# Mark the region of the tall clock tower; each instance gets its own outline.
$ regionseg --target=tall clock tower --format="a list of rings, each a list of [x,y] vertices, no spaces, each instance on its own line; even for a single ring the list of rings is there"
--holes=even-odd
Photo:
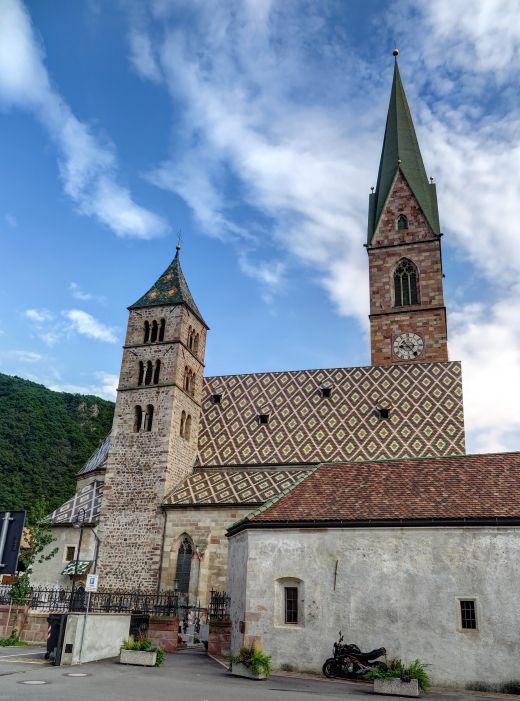
[[[446,309],[444,304],[442,278],[441,237],[435,184],[428,181],[409,108],[400,76],[397,60],[397,50],[394,50],[395,61],[393,81],[376,189],[369,197],[369,208],[367,249],[369,260],[371,347],[372,365],[385,365],[397,363],[439,362],[448,361]]]

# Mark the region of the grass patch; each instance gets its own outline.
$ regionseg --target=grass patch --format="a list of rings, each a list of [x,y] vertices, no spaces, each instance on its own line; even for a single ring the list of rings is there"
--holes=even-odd
[[[0,647],[21,646],[26,646],[29,644],[26,642],[21,640],[18,636],[17,631],[12,631],[9,637],[5,638],[0,638]]]

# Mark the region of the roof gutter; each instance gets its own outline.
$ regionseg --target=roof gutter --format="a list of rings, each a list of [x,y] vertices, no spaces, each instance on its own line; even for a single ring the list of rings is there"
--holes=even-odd
[[[436,527],[479,527],[488,526],[505,527],[509,526],[520,527],[520,517],[510,517],[457,518],[400,519],[362,520],[304,520],[242,521],[229,528],[226,533],[227,538],[247,529],[290,529],[295,528],[302,529],[361,528],[413,528]]]

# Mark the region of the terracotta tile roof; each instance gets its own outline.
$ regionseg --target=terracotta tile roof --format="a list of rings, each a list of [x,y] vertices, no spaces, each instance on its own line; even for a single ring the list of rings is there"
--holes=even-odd
[[[464,432],[460,362],[368,367],[247,374],[205,378],[197,465],[250,465],[374,460],[464,454]],[[390,418],[382,421],[374,412],[377,406],[390,409]],[[258,424],[258,414],[269,414],[269,425]],[[319,390],[323,387],[331,388],[330,398],[323,398]],[[221,394],[220,404],[213,403],[213,394]]]
[[[99,516],[103,486],[102,482],[95,480],[84,487],[60,507],[50,514],[49,519],[56,524],[70,524],[78,512],[82,507],[85,511],[85,523],[91,523],[98,520]]]
[[[292,466],[288,468],[257,469],[220,469],[216,468],[204,469],[197,468],[187,479],[174,489],[166,499],[164,504],[177,506],[190,505],[231,504],[261,504],[279,495],[309,474],[309,469]]]
[[[481,519],[520,518],[520,452],[499,454],[475,455],[402,461],[389,461],[322,465],[286,494],[249,517],[252,523],[321,521],[336,522],[429,519]]]

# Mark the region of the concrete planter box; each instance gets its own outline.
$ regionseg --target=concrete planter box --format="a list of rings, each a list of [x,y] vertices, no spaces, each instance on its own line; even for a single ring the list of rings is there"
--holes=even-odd
[[[266,679],[266,675],[262,673],[255,675],[242,663],[233,663],[231,673],[235,676],[258,680]]]
[[[157,651],[144,651],[120,649],[120,663],[123,664],[146,666],[155,666],[157,655]]]
[[[374,679],[373,686],[373,692],[377,694],[390,695],[394,695],[410,697],[419,697],[419,688],[417,679],[413,679],[408,682],[404,682],[398,678],[393,678],[391,679]]]

